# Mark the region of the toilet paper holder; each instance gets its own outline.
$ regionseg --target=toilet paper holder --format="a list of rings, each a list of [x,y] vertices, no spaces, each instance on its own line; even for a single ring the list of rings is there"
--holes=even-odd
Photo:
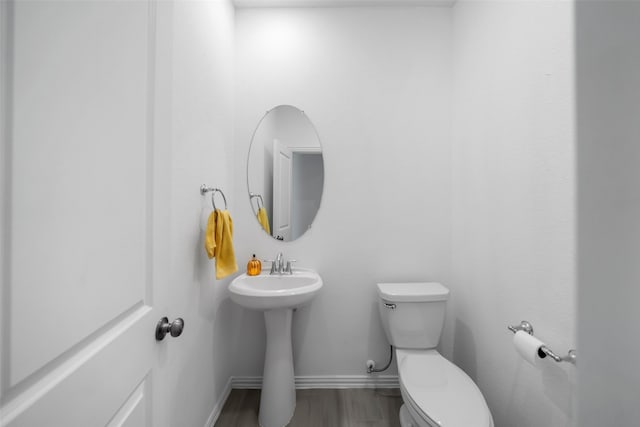
[[[541,358],[548,356],[557,362],[567,362],[576,365],[577,354],[575,349],[569,350],[567,355],[561,357],[556,354],[549,348],[545,345],[540,347],[538,353]],[[523,331],[529,334],[529,335],[533,335],[534,333],[533,327],[529,321],[522,320],[519,325],[513,326],[507,326],[508,329],[515,334],[515,333],[519,331]]]

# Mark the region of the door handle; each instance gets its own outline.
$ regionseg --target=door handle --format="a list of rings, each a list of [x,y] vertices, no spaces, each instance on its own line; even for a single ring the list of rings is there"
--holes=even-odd
[[[159,320],[156,326],[155,335],[156,341],[162,341],[168,332],[172,337],[176,337],[180,336],[183,330],[184,326],[184,320],[181,318],[177,318],[172,322],[170,324],[167,317],[163,317],[163,318]]]

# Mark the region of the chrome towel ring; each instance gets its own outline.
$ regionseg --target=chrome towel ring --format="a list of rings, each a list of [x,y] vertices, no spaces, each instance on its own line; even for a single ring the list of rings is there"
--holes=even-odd
[[[224,210],[228,209],[227,208],[227,203],[226,198],[222,190],[218,188],[210,187],[209,187],[204,184],[200,187],[200,191],[201,195],[205,195],[207,192],[211,192],[211,199],[212,205],[214,209],[218,209],[217,208],[215,204],[215,197],[214,197],[216,192],[220,193],[223,199],[224,203]]]
[[[258,210],[263,207],[264,207],[264,202],[262,196],[259,194],[251,193],[250,191],[250,200],[251,200],[255,198],[257,199],[256,202]]]

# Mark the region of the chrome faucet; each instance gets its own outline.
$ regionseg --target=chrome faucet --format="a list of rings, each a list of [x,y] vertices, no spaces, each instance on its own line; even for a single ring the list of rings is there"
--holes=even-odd
[[[276,257],[271,263],[271,267],[270,272],[271,275],[280,274],[278,275],[287,274],[293,274],[292,264],[296,260],[289,260],[285,262],[284,257],[282,252],[279,252]]]

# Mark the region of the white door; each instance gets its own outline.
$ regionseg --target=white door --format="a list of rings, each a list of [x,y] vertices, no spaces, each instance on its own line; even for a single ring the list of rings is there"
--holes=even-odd
[[[145,1],[4,1],[0,2],[2,57],[2,132],[0,178],[3,206],[0,212],[2,278],[0,426],[32,427],[161,426],[163,420],[153,419],[158,389],[162,386],[162,373],[157,370],[158,353],[175,342],[155,340],[155,324],[165,313],[156,308],[164,305],[160,253],[153,249],[167,243],[161,216],[153,213],[163,209],[158,169],[163,163],[154,130],[156,5]]]
[[[293,160],[291,150],[285,145],[276,139],[274,139],[273,146],[273,226],[272,235],[280,240],[291,241],[291,208],[292,170]]]

